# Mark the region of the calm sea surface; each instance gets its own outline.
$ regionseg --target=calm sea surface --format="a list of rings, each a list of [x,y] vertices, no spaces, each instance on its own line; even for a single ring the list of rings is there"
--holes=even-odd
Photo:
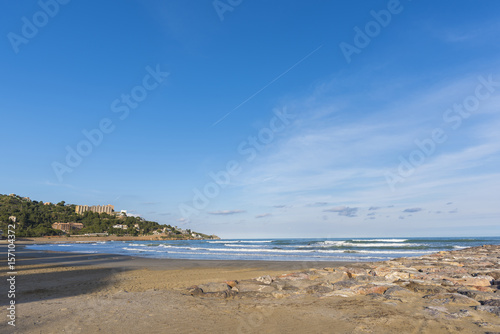
[[[91,243],[68,243],[28,245],[27,249],[87,253],[104,253],[153,258],[191,259],[237,260],[265,260],[288,261],[378,261],[401,257],[418,256],[444,250],[454,250],[486,244],[500,244],[500,237],[471,237],[469,238],[364,238],[294,239],[243,239],[184,241],[114,241]]]

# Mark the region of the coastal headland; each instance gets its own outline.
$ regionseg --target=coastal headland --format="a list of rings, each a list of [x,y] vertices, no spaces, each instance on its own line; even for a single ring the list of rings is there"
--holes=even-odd
[[[114,255],[32,251],[25,248],[19,242],[16,257],[16,327],[9,326],[5,317],[0,326],[1,333],[129,333],[136,332],[167,333],[487,333],[500,332],[500,246],[491,245],[437,253],[413,258],[402,258],[381,262],[309,262],[225,261],[150,259]],[[4,291],[7,274],[4,270],[0,275]],[[7,256],[1,256],[0,266],[7,267]],[[2,309],[7,309],[6,298],[1,298]],[[7,253],[7,244],[1,244],[2,253]]]
[[[175,238],[169,238],[168,236],[160,235],[127,236],[107,235],[109,236],[97,236],[75,235],[68,236],[62,235],[64,236],[56,236],[34,237],[28,237],[16,240],[16,244],[40,244],[47,243],[51,244],[56,243],[70,243],[89,242],[122,241],[132,241],[175,240],[201,240],[197,238],[193,238],[185,237],[181,239]],[[219,238],[214,236],[213,240],[217,240]]]

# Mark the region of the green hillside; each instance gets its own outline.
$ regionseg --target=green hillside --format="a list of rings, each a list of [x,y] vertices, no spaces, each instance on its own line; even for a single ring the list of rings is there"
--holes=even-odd
[[[191,233],[197,234],[203,238],[210,238],[212,237],[201,233],[193,232],[189,230],[185,231],[169,225],[162,225],[153,221],[148,221],[140,217],[128,217],[122,214],[112,215],[105,213],[96,213],[88,211],[83,214],[74,213],[76,205],[72,204],[67,204],[63,201],[56,204],[49,204],[45,205],[43,201],[36,201],[21,197],[17,195],[0,195],[0,229],[7,232],[7,224],[12,223],[9,217],[14,216],[16,220],[16,237],[33,237],[57,235],[63,235],[64,232],[51,228],[52,224],[56,222],[67,223],[67,222],[82,223],[84,228],[80,230],[74,230],[71,234],[106,233],[117,235],[144,235],[151,234],[156,231],[160,232],[165,229],[166,237],[185,239],[191,238]],[[128,225],[128,230],[118,229],[112,227],[116,225]],[[138,225],[138,228],[133,226]]]

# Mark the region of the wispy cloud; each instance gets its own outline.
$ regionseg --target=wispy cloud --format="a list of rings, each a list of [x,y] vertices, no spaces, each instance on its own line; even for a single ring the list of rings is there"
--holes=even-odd
[[[244,213],[247,211],[243,210],[222,210],[220,211],[216,211],[208,212],[208,214],[215,215],[230,215]]]
[[[499,36],[499,24],[497,21],[489,22],[483,22],[478,22],[474,25],[461,25],[457,27],[443,29],[438,28],[436,33],[439,38],[448,43],[468,43],[479,44],[487,42],[494,38]]]
[[[357,217],[356,212],[357,214],[358,208],[356,207],[351,207],[341,206],[323,210],[323,212],[333,212],[338,213],[339,216],[353,217]]]
[[[348,117],[335,117],[340,108],[315,105],[307,111],[301,119],[295,122],[296,126],[288,138],[276,143],[269,155],[262,157],[261,163],[253,168],[243,181],[242,186],[258,188],[266,193],[279,192],[292,192],[310,193],[330,188],[342,191],[348,188],[352,193],[361,188],[367,190],[371,188],[380,192],[380,187],[386,187],[384,175],[388,168],[397,167],[399,162],[398,156],[408,154],[417,148],[413,141],[429,136],[429,131],[443,123],[442,116],[444,111],[455,102],[460,101],[474,89],[477,79],[471,76],[456,82],[445,83],[440,87],[435,87],[413,99],[404,101],[404,108],[409,115],[421,115],[420,110],[431,110],[435,114],[428,113],[419,119],[413,116],[407,118],[395,117],[401,113],[399,102],[397,110],[376,105],[373,112],[380,120],[374,120],[368,113],[364,119],[355,118],[351,121]],[[446,174],[450,168],[473,168],[482,162],[476,160],[483,159],[498,151],[498,141],[490,140],[488,144],[466,148],[461,151],[442,151],[428,158],[424,165],[420,166],[412,178],[436,178]],[[342,106],[348,110],[345,101],[326,101],[325,103]],[[453,133],[448,131],[450,139],[445,145],[454,145]],[[307,103],[299,103],[299,107],[308,107]],[[323,110],[331,110],[328,114]]]
[[[423,210],[422,208],[408,208],[404,210],[403,211],[403,212],[408,213],[412,213],[419,212]]]
[[[494,210],[487,204],[491,202],[482,189],[494,189],[495,184],[500,186],[500,175],[494,167],[500,165],[500,135],[497,130],[500,126],[490,114],[472,115],[455,131],[443,119],[443,112],[472,93],[477,85],[477,76],[489,73],[472,73],[462,77],[436,83],[431,87],[405,91],[399,87],[392,87],[393,92],[372,90],[369,97],[361,97],[354,94],[340,96],[334,92],[339,88],[336,83],[323,85],[310,95],[286,104],[292,113],[299,115],[289,130],[285,131],[260,153],[250,167],[234,179],[235,188],[242,190],[239,200],[253,205],[255,210],[269,211],[269,203],[286,203],[287,210],[271,217],[270,221],[279,225],[285,223],[300,225],[315,219],[319,222],[340,223],[345,216],[351,221],[359,222],[374,216],[361,214],[363,210],[380,213],[387,217],[382,224],[389,226],[398,225],[398,219],[414,220],[425,216],[427,224],[442,224],[448,219],[445,214],[437,215],[435,211],[450,212],[435,203],[452,203],[461,210],[455,217],[468,221],[463,207],[476,208],[490,216]],[[400,186],[396,191],[391,191],[384,176],[387,171],[398,167],[401,157],[408,159],[408,155],[418,148],[414,141],[429,138],[436,127],[442,127],[448,137]],[[492,100],[487,108],[500,110],[500,101]],[[331,203],[349,203],[349,206],[328,208]],[[286,205],[274,205],[278,210]],[[412,218],[409,213],[419,213]],[[411,78],[406,78],[411,87]],[[324,210],[319,214],[318,207]]]
[[[329,203],[327,202],[314,202],[316,203],[311,203],[306,205],[306,206],[311,207],[321,207],[329,205]]]
[[[270,213],[263,213],[265,214],[260,214],[255,216],[255,218],[263,218],[268,217],[273,215]]]

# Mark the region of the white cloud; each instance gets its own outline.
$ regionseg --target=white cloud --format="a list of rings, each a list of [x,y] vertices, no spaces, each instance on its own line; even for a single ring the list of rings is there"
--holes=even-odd
[[[335,207],[328,209],[323,210],[323,212],[334,212],[338,213],[339,216],[353,217],[357,217],[357,214],[358,208],[354,207],[338,206],[339,207]]]
[[[424,209],[420,208],[408,208],[402,211],[408,213],[413,213],[422,211]]]
[[[216,211],[208,212],[208,214],[215,215],[230,215],[244,213],[247,211],[243,210],[222,210],[220,211]]]

